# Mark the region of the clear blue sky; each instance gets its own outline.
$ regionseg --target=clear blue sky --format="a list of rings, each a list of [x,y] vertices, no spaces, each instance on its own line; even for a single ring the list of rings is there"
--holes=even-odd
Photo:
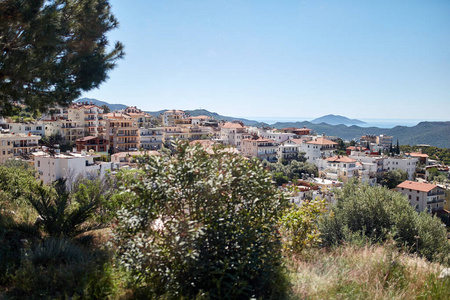
[[[254,117],[317,117],[332,113],[354,118],[392,118],[434,120],[450,120],[450,0],[390,1],[357,0],[353,1],[312,0],[308,1],[221,0],[187,1],[110,0],[113,12],[120,22],[120,27],[109,34],[110,40],[124,42],[126,55],[109,74],[109,80],[98,89],[83,94],[83,96],[109,102],[137,106],[145,110],[205,108],[223,115]]]

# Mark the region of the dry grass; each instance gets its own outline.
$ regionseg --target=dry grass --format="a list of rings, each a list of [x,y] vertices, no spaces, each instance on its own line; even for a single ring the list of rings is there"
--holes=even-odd
[[[343,246],[328,252],[321,250],[305,255],[301,258],[290,258],[288,264],[293,289],[292,294],[292,299],[416,299],[420,298],[427,299],[450,299],[450,279],[440,280],[437,277],[442,268],[439,264],[431,263],[415,256],[401,254],[391,246],[372,245],[363,247],[351,246]]]

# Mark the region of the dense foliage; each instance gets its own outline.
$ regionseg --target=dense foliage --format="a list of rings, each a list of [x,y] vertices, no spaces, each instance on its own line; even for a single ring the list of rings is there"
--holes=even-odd
[[[112,49],[108,50],[107,32],[117,27],[118,23],[110,11],[110,6],[107,0],[2,0],[0,4],[0,111],[1,115],[7,115],[13,113],[14,104],[26,104],[34,111],[38,110],[42,111],[55,103],[66,105],[79,96],[82,91],[87,91],[99,86],[107,77],[107,72],[115,66],[115,61],[123,56],[123,47],[121,43],[116,43]]]
[[[286,164],[280,163],[271,163],[267,161],[263,161],[263,166],[271,172],[273,179],[276,183],[278,185],[299,179],[302,179],[303,176],[308,176],[312,175],[314,176],[318,176],[318,169],[315,165],[310,163],[293,160]]]
[[[119,175],[124,200],[122,204],[114,231],[121,264],[129,269],[134,276],[136,293],[144,293],[149,297],[159,297],[166,294],[169,298],[192,297],[204,294],[211,298],[229,299],[270,298],[280,298],[287,291],[282,274],[281,244],[276,225],[286,201],[272,185],[269,174],[257,160],[249,160],[220,148],[214,148],[214,154],[210,155],[200,145],[190,146],[186,141],[176,145],[174,156],[154,156],[142,158],[140,169],[136,172],[124,172]]]
[[[36,179],[35,171],[26,164],[19,161],[9,161],[4,165],[0,165],[0,291],[6,286],[11,287],[6,294],[8,298],[19,299],[80,297],[89,298],[103,298],[114,293],[114,283],[112,279],[112,269],[109,251],[92,245],[93,236],[78,234],[106,225],[111,218],[110,205],[106,205],[107,199],[111,199],[112,189],[102,190],[103,184],[99,180],[79,182],[69,193],[62,185],[49,186],[43,185],[41,181]]]
[[[404,171],[400,169],[396,169],[391,171],[386,172],[381,175],[377,177],[377,182],[383,186],[388,188],[391,189],[395,188],[397,185],[408,179],[408,174]]]
[[[431,159],[439,161],[444,164],[449,165],[450,165],[450,149],[448,148],[440,148],[432,146],[419,146],[401,145],[399,149],[405,153],[416,152],[420,151],[421,150],[423,154],[427,154],[429,157]]]
[[[447,240],[447,232],[440,219],[425,212],[417,214],[410,205],[408,200],[401,194],[382,187],[371,187],[367,185],[352,182],[345,185],[342,190],[337,192],[337,203],[331,206],[331,212],[321,222],[321,228],[323,242],[325,246],[336,245],[356,237],[372,242],[381,242],[393,237],[398,246],[405,247],[409,251],[415,252],[417,250],[419,254],[430,260],[439,260],[448,262],[450,253],[450,246]]]

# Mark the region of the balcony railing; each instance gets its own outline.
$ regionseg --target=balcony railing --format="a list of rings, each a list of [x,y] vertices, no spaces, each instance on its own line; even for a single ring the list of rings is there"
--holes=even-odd
[[[34,144],[15,144],[12,146],[16,148],[29,147],[36,147],[39,145],[36,143],[32,143]]]
[[[444,199],[432,199],[434,200],[429,200],[428,199],[427,204],[438,203],[443,203],[444,201]]]
[[[132,134],[134,133],[124,133],[120,134],[118,134],[116,135],[122,137],[125,136],[138,136],[138,134],[136,133]]]

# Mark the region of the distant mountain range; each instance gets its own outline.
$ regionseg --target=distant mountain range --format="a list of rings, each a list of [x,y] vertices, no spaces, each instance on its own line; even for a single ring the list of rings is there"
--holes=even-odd
[[[421,122],[413,127],[402,126],[398,126],[389,129],[385,128],[371,127],[361,127],[354,125],[350,126],[342,125],[331,125],[323,123],[319,124],[315,124],[305,121],[303,122],[280,122],[270,125],[273,127],[279,129],[289,127],[306,127],[312,129],[317,133],[332,136],[337,136],[345,140],[350,140],[354,139],[359,140],[362,135],[378,135],[382,134],[392,136],[395,145],[397,140],[403,145],[410,144],[408,145],[426,144],[442,148],[450,148],[450,122]]]
[[[337,125],[341,124],[346,125],[351,125],[366,124],[366,123],[360,120],[354,119],[350,119],[346,117],[338,115],[329,114],[315,119],[309,122],[316,124],[325,123],[331,125]]]
[[[362,122],[358,124],[365,124],[362,121],[349,119],[342,116],[328,115],[309,122],[278,122],[269,126],[279,129],[289,127],[307,127],[319,134],[323,133],[330,136],[337,136],[345,140],[359,140],[361,136],[366,134],[375,135],[383,134],[393,136],[395,144],[398,139],[399,144],[407,145],[427,144],[442,148],[450,148],[450,122],[421,122],[413,127],[399,126],[390,129],[374,127],[360,127],[356,125],[348,126],[342,124],[342,120],[352,124],[356,121]],[[257,121],[220,115],[214,112],[210,112],[204,109],[199,109],[195,110],[184,110],[192,116],[207,115],[219,120],[231,121],[235,120],[242,121],[245,125],[256,126],[269,125]],[[82,98],[75,102],[91,102],[97,106],[107,105],[111,110],[120,109],[125,109],[128,105],[118,104],[112,104],[94,99]],[[159,111],[149,111],[148,113],[156,116],[167,110],[161,110]],[[329,124],[337,122],[341,122],[336,125]]]

